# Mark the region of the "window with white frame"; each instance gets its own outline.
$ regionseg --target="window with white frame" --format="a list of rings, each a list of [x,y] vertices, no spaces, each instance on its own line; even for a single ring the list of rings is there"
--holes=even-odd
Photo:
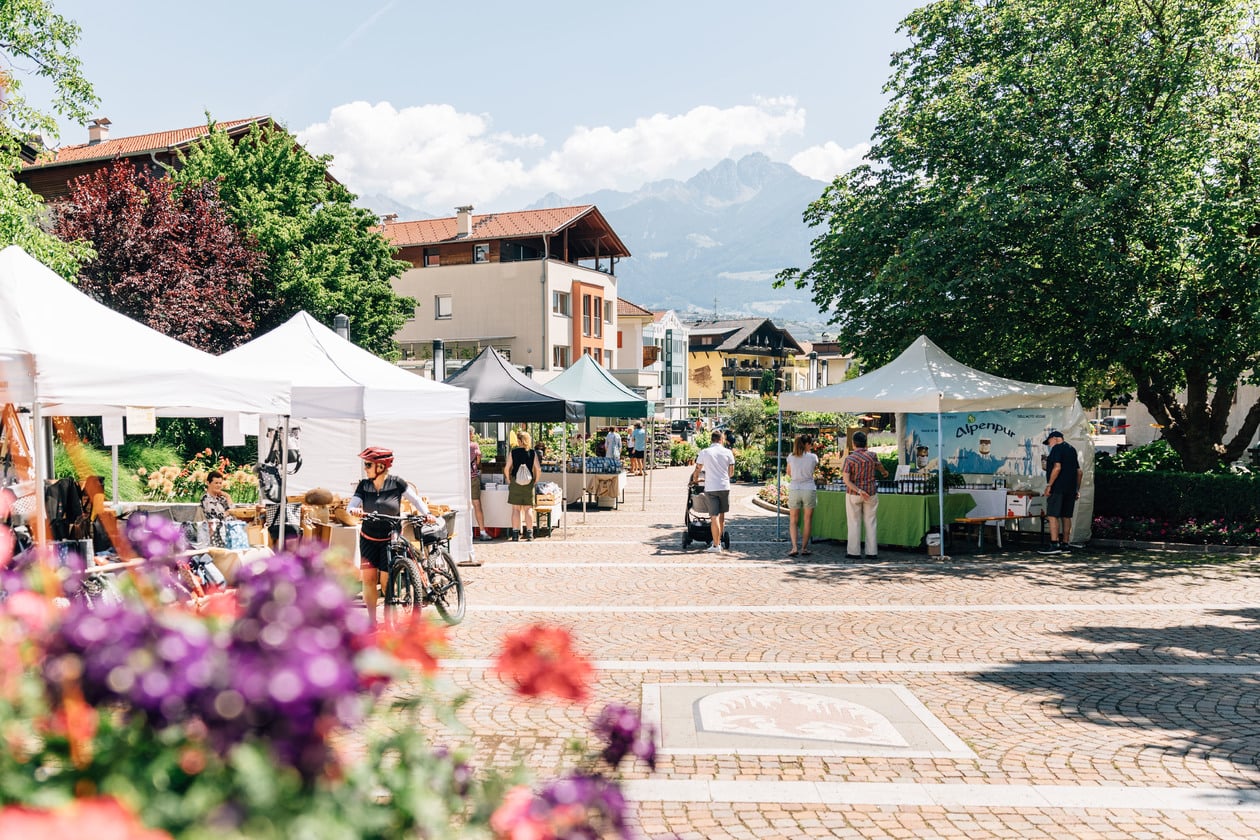
[[[582,295],[582,336],[592,336],[592,326],[591,321],[593,304],[591,295]]]
[[[595,337],[602,337],[603,332],[602,328],[603,324],[603,302],[602,298],[595,297],[593,300],[593,318],[592,318],[594,334]]]
[[[565,369],[570,366],[570,348],[567,346],[558,346],[553,346],[553,367],[561,369]]]
[[[553,291],[552,301],[553,313],[567,317],[571,316],[571,297],[570,293],[557,291]]]
[[[452,316],[452,299],[451,295],[436,295],[434,305],[435,319],[440,320],[450,319]]]

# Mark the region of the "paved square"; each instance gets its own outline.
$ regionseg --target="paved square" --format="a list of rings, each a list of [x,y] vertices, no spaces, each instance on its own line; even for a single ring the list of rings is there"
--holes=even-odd
[[[807,685],[779,683],[684,683],[643,683],[643,719],[657,726],[659,748],[662,754],[683,755],[872,756],[915,758],[972,758],[976,755],[902,685]]]

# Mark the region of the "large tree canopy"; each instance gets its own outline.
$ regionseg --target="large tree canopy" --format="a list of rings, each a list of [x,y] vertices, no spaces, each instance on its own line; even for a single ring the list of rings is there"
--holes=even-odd
[[[889,105],[879,120],[868,162],[836,180],[806,212],[807,223],[826,228],[813,242],[811,266],[782,273],[779,281],[812,287],[814,299],[840,326],[838,342],[874,363],[887,361],[923,332],[964,362],[1011,377],[1078,386],[1086,400],[1136,391],[1188,466],[1201,469],[1239,457],[1260,424],[1260,405],[1253,406],[1241,428],[1226,429],[1231,402],[1260,361],[1260,193],[1253,170],[1260,133],[1258,0],[939,0],[912,13],[902,24],[912,44],[893,58]]]
[[[213,181],[236,226],[254,238],[267,266],[254,283],[256,332],[265,333],[303,309],[328,325],[338,312],[350,316],[354,342],[385,358],[397,355],[396,332],[414,312],[414,301],[397,295],[389,282],[410,266],[393,258],[393,248],[379,231],[379,222],[369,210],[352,206],[354,196],[326,173],[331,157],[310,155],[285,131],[255,125],[248,135],[234,142],[218,127],[190,150],[173,176],[181,185]]]
[[[72,52],[80,34],[78,26],[56,14],[45,0],[5,0],[0,3],[0,247],[16,244],[69,280],[75,277],[80,260],[90,257],[92,252],[82,243],[64,243],[42,228],[43,204],[40,198],[13,178],[22,166],[22,147],[36,137],[54,137],[57,132],[56,113],[83,123],[96,100],[91,87],[81,72],[80,61]],[[51,112],[30,105],[22,92],[24,76],[42,77],[52,88]]]
[[[156,179],[135,169],[131,163],[121,159],[109,167],[73,181],[69,201],[59,208],[55,231],[63,240],[91,242],[97,255],[83,266],[80,289],[109,307],[163,333],[210,353],[222,353],[252,337],[252,283],[262,261],[227,217],[211,181],[189,186],[177,193],[169,178]]]

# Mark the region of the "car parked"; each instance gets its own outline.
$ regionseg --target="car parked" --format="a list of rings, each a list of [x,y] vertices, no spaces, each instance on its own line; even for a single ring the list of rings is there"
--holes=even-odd
[[[1113,415],[1101,419],[1098,426],[1099,430],[1098,433],[1105,435],[1124,435],[1129,427],[1125,416],[1121,415]]]

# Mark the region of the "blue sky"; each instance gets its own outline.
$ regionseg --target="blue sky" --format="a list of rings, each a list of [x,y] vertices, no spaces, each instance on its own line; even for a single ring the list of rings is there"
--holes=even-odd
[[[759,151],[825,181],[860,158],[882,108],[890,54],[904,45],[896,25],[919,1],[801,0],[797,2],[633,2],[465,3],[368,0],[364,3],[276,0],[181,3],[143,1],[53,0],[56,10],[84,29],[78,51],[101,102],[98,113],[111,119],[114,137],[196,125],[207,111],[220,120],[268,113],[294,131],[312,151],[333,154],[335,175],[359,194],[379,195],[444,216],[456,204],[475,203],[480,211],[514,209],[552,191],[571,197],[603,188],[632,189],[649,180],[686,177],[722,159]],[[62,144],[86,141],[85,127],[63,126]]]

